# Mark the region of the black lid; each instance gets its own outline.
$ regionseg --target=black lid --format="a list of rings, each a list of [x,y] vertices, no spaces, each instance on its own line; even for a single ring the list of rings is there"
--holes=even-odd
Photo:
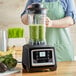
[[[31,8],[27,8],[29,14],[46,14],[46,9],[41,7],[43,6],[42,5],[38,3],[32,3],[32,7]]]

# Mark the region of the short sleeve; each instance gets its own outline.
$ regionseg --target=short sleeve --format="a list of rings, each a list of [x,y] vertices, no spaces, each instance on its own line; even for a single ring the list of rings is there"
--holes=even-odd
[[[28,0],[24,9],[22,13],[21,12],[21,16],[25,14],[26,12],[26,8],[30,5],[32,4],[32,0]]]
[[[75,5],[74,0],[67,0],[67,7],[66,11],[65,16],[71,16],[73,19],[75,24],[76,22],[76,9]]]

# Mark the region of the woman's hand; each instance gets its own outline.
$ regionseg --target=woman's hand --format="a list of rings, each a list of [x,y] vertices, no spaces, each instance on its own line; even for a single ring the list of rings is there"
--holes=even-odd
[[[46,22],[46,27],[51,27],[52,25],[52,19],[51,21],[49,17],[46,17],[46,21],[45,24]]]
[[[26,8],[32,8],[32,5],[30,5]]]

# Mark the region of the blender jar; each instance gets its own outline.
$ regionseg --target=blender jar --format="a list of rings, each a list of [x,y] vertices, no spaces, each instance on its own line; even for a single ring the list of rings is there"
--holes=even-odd
[[[45,38],[46,29],[45,24],[46,10],[45,8],[41,8],[41,6],[42,5],[38,4],[33,3],[31,8],[28,8],[28,18],[29,28],[30,42],[30,43],[35,44],[45,44],[46,43]]]

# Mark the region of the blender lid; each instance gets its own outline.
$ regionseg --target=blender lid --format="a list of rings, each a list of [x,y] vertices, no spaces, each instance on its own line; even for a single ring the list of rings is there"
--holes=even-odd
[[[28,12],[26,13],[31,14],[46,14],[46,8],[43,8],[41,4],[39,3],[32,3],[31,7],[32,6],[31,8],[27,8],[27,10]]]

